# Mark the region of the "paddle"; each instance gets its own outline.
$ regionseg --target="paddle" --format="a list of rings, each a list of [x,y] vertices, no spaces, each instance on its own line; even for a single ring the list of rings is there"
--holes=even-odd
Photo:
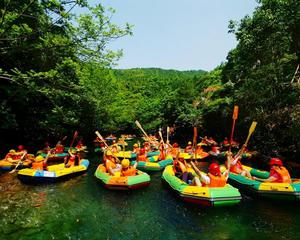
[[[193,142],[194,147],[193,145],[194,149],[194,160],[196,160],[196,153],[197,155],[196,151],[197,139],[198,134],[197,127],[194,127],[194,131]]]
[[[47,164],[47,162],[51,153],[51,149],[50,152],[49,150],[45,158],[44,163],[45,164]]]
[[[167,143],[169,143],[169,135],[170,129],[171,128],[167,127],[167,141],[166,139]]]
[[[235,123],[238,117],[238,113],[239,109],[238,106],[234,106],[234,109],[232,118],[233,120],[231,132],[230,141],[229,151],[230,153],[231,149],[233,138],[235,126]]]
[[[240,150],[236,155],[235,157],[243,154],[243,152],[248,144],[249,141],[251,136],[255,129],[257,124],[257,122],[253,121],[249,129],[248,135],[246,140],[243,146]]]
[[[108,145],[104,139],[98,131],[95,131],[95,133],[100,139],[101,140],[102,140],[107,148],[107,149],[111,149]],[[116,158],[119,163],[121,162],[117,156],[116,157],[112,151],[112,155]]]
[[[164,145],[165,145],[165,143],[162,135],[161,128],[159,130],[159,135]]]
[[[78,131],[75,131],[73,137],[73,138],[70,145],[70,150],[72,147],[74,142],[78,135]]]
[[[15,168],[11,171],[8,173],[14,173],[15,172],[17,168],[20,164],[25,156],[26,156],[27,152],[25,151],[24,153],[17,164]]]
[[[148,140],[150,143],[151,140],[147,134],[142,127],[140,123],[136,120],[135,123],[140,129]]]

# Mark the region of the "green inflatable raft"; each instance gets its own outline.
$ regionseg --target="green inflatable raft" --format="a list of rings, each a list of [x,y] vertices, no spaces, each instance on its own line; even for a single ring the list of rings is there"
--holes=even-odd
[[[242,190],[260,197],[270,198],[274,199],[283,200],[289,200],[300,201],[300,179],[293,179],[291,183],[280,183],[262,182],[251,179],[234,173],[230,173],[229,178],[230,182],[235,186]],[[244,169],[250,171],[251,175],[259,178],[263,178],[267,179],[269,176],[269,172],[265,171],[261,171],[247,166],[243,166]]]
[[[184,201],[197,204],[204,206],[227,206],[234,205],[239,203],[241,199],[241,195],[237,189],[228,184],[224,187],[205,187],[191,186],[186,183],[177,177],[176,177],[172,166],[167,166],[163,172],[162,178],[179,197]]]
[[[105,188],[115,190],[133,190],[145,187],[149,185],[150,183],[150,177],[148,174],[141,171],[137,171],[137,174],[134,176],[113,176],[107,173],[106,170],[105,166],[101,163],[96,170],[95,175],[95,177],[99,179],[104,186]]]
[[[137,165],[137,169],[144,171],[162,171],[166,166],[171,165],[173,164],[173,160],[172,156],[166,156],[168,157],[164,160],[158,160],[158,156],[148,157],[148,162],[139,161]],[[136,161],[133,161],[132,164],[135,164]]]

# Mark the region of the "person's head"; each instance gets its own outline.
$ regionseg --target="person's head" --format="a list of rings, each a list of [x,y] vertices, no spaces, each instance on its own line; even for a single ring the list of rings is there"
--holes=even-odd
[[[275,166],[279,166],[279,167],[283,166],[283,165],[282,161],[278,158],[271,158],[269,163],[271,167]]]
[[[192,142],[190,140],[188,143],[188,146],[191,146],[192,144]]]
[[[123,159],[121,163],[123,169],[124,168],[128,168],[130,165],[130,163],[128,159]]]
[[[24,150],[24,146],[23,145],[19,145],[18,148],[19,152],[20,151]]]
[[[145,148],[141,148],[139,152],[141,155],[145,154],[146,151]]]
[[[138,144],[136,142],[133,146],[133,148],[138,148]]]
[[[17,152],[13,149],[11,149],[10,151],[9,149],[9,153],[13,154],[13,153]]]
[[[178,143],[173,143],[172,147],[174,148],[178,148],[179,147]]]
[[[112,157],[112,153],[109,149],[108,152],[107,150],[105,154],[107,158],[111,159]]]
[[[209,173],[215,176],[220,176],[221,174],[220,168],[219,164],[215,163],[211,163],[209,167]]]
[[[77,150],[75,149],[71,149],[71,153],[73,154],[77,154]]]
[[[38,162],[44,161],[44,157],[40,155],[36,157],[35,156],[35,161]]]

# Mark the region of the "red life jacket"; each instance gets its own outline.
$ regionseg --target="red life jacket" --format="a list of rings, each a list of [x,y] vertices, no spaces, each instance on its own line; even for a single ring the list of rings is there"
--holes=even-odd
[[[275,183],[291,183],[291,179],[290,175],[288,171],[285,167],[281,166],[282,167],[273,166],[270,171],[270,176],[276,177],[276,180],[272,181]]]
[[[60,145],[59,145],[55,147],[55,153],[63,153],[64,151],[64,146]]]

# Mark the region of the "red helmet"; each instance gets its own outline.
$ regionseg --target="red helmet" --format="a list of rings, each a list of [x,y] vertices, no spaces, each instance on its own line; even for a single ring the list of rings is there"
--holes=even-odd
[[[19,149],[20,151],[24,149],[24,146],[23,145],[19,145],[18,147],[18,151]]]
[[[270,164],[272,167],[274,165],[283,166],[283,165],[282,161],[278,158],[271,158],[270,161],[269,165]]]
[[[173,143],[172,147],[174,148],[178,148],[179,147],[178,143]]]
[[[211,174],[216,176],[221,174],[220,167],[217,163],[212,163],[211,165],[210,163],[209,170],[209,171]]]
[[[140,154],[144,154],[146,150],[143,148],[141,148],[139,152]]]

